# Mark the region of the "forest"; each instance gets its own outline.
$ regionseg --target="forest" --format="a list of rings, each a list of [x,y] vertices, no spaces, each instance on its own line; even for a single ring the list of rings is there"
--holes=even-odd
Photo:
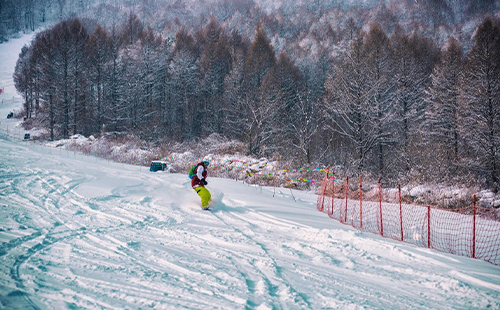
[[[335,166],[340,169],[385,180],[483,184],[498,191],[500,171],[500,35],[499,4],[495,1],[367,1],[362,5],[352,1],[300,1],[282,2],[262,1],[215,1],[187,2],[186,1],[126,1],[115,7],[103,1],[74,1],[76,11],[70,14],[64,1],[51,1],[53,16],[59,15],[61,20],[37,34],[33,42],[21,51],[14,75],[17,90],[25,98],[24,123],[36,123],[44,127],[50,140],[66,138],[74,134],[105,136],[133,135],[154,144],[200,140],[212,134],[243,142],[249,155],[277,158],[305,165],[315,164]],[[27,27],[26,19],[18,18],[18,23]],[[2,5],[0,15],[7,13]]]

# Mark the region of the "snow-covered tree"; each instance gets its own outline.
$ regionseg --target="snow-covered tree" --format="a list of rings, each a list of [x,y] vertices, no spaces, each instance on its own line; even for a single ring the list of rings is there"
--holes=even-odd
[[[31,117],[32,107],[33,85],[33,69],[30,63],[31,63],[32,51],[26,45],[22,49],[16,64],[16,68],[13,76],[15,85],[18,91],[22,93],[25,100],[24,107],[27,119]]]
[[[329,131],[338,134],[352,145],[352,153],[353,155],[351,164],[359,172],[366,168],[368,153],[375,149],[376,143],[374,128],[370,126],[374,116],[369,111],[369,100],[370,95],[368,83],[365,70],[365,57],[363,47],[363,36],[359,35],[352,44],[349,51],[338,61],[334,63],[333,69],[325,83],[325,89],[326,91],[324,104],[325,108],[326,126]]]
[[[197,53],[197,49],[194,42],[194,38],[185,31],[182,31],[176,34],[175,43],[175,50],[168,71],[169,76],[168,87],[172,104],[172,109],[171,113],[172,119],[170,127],[173,138],[180,140],[188,140],[194,138],[203,128],[203,124],[198,120],[202,119],[201,113],[202,113],[199,102],[196,97],[199,79],[198,73],[199,61]]]
[[[224,86],[224,80],[227,74],[230,72],[232,63],[229,44],[226,35],[218,22],[212,16],[210,21],[206,28],[199,34],[200,39],[203,43],[202,50],[200,56],[200,84],[199,88],[200,94],[200,100],[202,101],[203,129],[204,134],[216,133],[223,134],[222,127],[224,120],[223,98]]]
[[[488,184],[498,190],[500,186],[500,60],[500,29],[499,20],[486,18],[476,31],[472,48],[465,61],[465,67],[461,82],[460,109],[460,133],[466,144],[468,159],[468,167],[484,174]]]
[[[230,138],[243,140],[247,126],[247,121],[246,119],[248,116],[243,108],[243,105],[245,97],[244,86],[244,73],[246,56],[249,44],[249,43],[244,40],[242,36],[235,32],[232,32],[229,40],[231,59],[231,70],[226,76],[224,80],[223,107],[223,112],[225,116],[223,124],[223,131],[226,136]]]
[[[393,75],[395,88],[394,91],[394,104],[395,116],[397,124],[393,133],[395,138],[395,145],[398,149],[399,153],[399,160],[396,168],[403,170],[406,174],[410,172],[411,168],[417,165],[419,156],[413,152],[421,139],[421,131],[422,125],[425,120],[425,112],[424,91],[429,85],[431,81],[430,75],[435,64],[438,58],[439,52],[434,43],[419,34],[405,35],[399,28],[391,39],[394,52],[394,60]]]
[[[300,97],[305,91],[305,85],[304,80],[298,69],[284,52],[279,54],[276,64],[267,73],[259,90],[260,105],[272,108],[272,112],[268,116],[268,120],[266,124],[266,131],[268,136],[264,144],[267,154],[278,153],[288,156],[299,153],[303,155],[301,148],[304,148],[297,139],[297,135],[301,135],[300,131],[301,125],[297,122],[306,121],[302,119],[302,113],[306,113],[308,110],[300,106]]]
[[[395,114],[392,106],[394,94],[393,66],[392,53],[388,38],[379,23],[373,23],[370,28],[364,39],[364,44],[365,62],[364,73],[366,76],[367,87],[368,113],[372,114],[369,125],[373,131],[372,139],[375,144],[375,151],[373,164],[377,166],[378,176],[381,177],[386,174],[387,158],[387,152],[386,147],[394,142],[393,133],[392,129],[395,123]]]
[[[462,48],[456,39],[451,37],[442,54],[440,62],[435,66],[431,76],[432,83],[425,93],[425,100],[427,107],[425,114],[425,128],[424,133],[428,144],[433,151],[433,162],[427,163],[439,170],[441,174],[448,175],[455,173],[459,157],[459,146],[460,148],[458,113],[459,86],[458,84],[462,68]],[[439,167],[445,167],[449,172],[443,171]]]
[[[70,49],[70,68],[71,83],[70,87],[72,92],[71,119],[72,134],[83,133],[84,123],[87,123],[88,118],[84,116],[88,113],[87,100],[87,77],[85,71],[86,58],[85,49],[88,38],[88,35],[86,29],[80,21],[79,19],[73,19],[68,26],[69,27],[70,41],[68,42]]]
[[[94,31],[94,33],[90,36],[87,44],[88,62],[87,66],[88,68],[88,77],[91,84],[92,94],[92,100],[94,107],[94,128],[93,132],[100,132],[104,122],[104,94],[106,82],[106,65],[111,58],[112,41],[106,30],[99,26]]]
[[[277,97],[273,96],[268,96],[269,93],[259,91],[266,75],[276,63],[275,53],[265,33],[264,28],[260,22],[257,26],[254,40],[250,47],[245,61],[244,74],[244,87],[245,95],[242,106],[244,112],[247,116],[245,135],[245,139],[249,146],[249,153],[256,154],[260,154],[266,141],[271,135],[268,128],[266,126],[272,124],[269,120],[273,118],[272,116],[276,111]]]
[[[54,81],[55,77],[56,66],[53,61],[55,52],[53,44],[54,44],[54,37],[52,31],[46,30],[38,34],[33,45],[34,53],[38,59],[37,62],[40,73],[40,84],[39,82],[40,91],[41,109],[45,113],[40,113],[36,116],[42,118],[41,123],[45,125],[49,130],[50,134],[50,140],[54,140],[56,133],[55,134],[56,120],[56,114],[58,110],[55,95],[56,90]]]

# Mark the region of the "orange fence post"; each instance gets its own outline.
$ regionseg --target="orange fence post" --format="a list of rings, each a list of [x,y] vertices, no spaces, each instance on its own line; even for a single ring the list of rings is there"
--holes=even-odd
[[[326,190],[328,183],[328,173],[329,167],[327,167],[326,170],[326,176],[324,180],[325,180],[322,192],[322,199],[321,206],[318,205],[317,207],[318,211],[323,212],[324,212],[324,202],[325,198]]]
[[[344,216],[342,214],[343,208],[344,210],[343,206],[342,201],[339,206],[339,221],[342,223],[344,223]],[[345,190],[344,191],[344,195],[346,195]],[[346,186],[345,182],[344,185],[345,186]]]
[[[379,200],[380,218],[381,236],[384,236],[383,227],[383,219],[382,204],[382,200],[381,185],[381,181],[380,178],[378,183],[379,191]]]
[[[430,213],[431,209],[430,205],[427,205],[428,213],[427,211],[428,225],[427,224],[428,232],[428,248],[432,247],[431,246],[431,240],[430,223]]]
[[[473,223],[472,242],[472,258],[476,258],[475,256],[475,252],[476,244],[475,246],[476,236],[476,197],[474,194],[473,199]]]
[[[332,217],[333,217],[334,207],[334,199],[335,191],[335,187],[334,183],[335,183],[332,179],[332,197],[331,212],[329,212],[329,216]]]
[[[402,211],[402,206],[401,191],[401,187],[402,186],[398,185],[399,199],[400,218],[400,225],[401,237],[401,241],[403,241],[403,235],[404,237],[403,228]]]
[[[344,223],[348,222],[347,221],[347,215],[348,199],[348,189],[349,179],[350,178],[346,177],[346,184],[345,199],[346,197],[345,211],[344,218],[345,216]]]
[[[325,181],[321,195],[322,195],[322,198],[321,207],[318,206],[318,210],[321,212],[325,211],[324,210],[324,204],[325,194],[327,183],[326,181]]]
[[[361,177],[359,178],[360,182],[360,189],[359,187],[360,195],[360,226],[361,230],[363,226],[362,215],[362,179]]]

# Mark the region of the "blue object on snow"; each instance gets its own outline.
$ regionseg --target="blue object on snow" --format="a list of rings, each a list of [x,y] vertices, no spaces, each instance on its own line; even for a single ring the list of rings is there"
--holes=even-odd
[[[154,172],[159,171],[159,170],[164,171],[166,167],[166,162],[162,161],[152,161],[150,167],[150,171]]]

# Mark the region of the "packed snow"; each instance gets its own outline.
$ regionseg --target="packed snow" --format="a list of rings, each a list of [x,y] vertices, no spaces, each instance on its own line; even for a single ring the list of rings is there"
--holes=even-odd
[[[317,211],[315,193],[281,188],[261,187],[209,176],[207,188],[213,193],[212,211],[201,211],[199,198],[191,188],[187,175],[162,172],[150,172],[148,167],[124,164],[20,140],[23,133],[19,128],[19,136],[7,137],[4,130],[0,142],[0,309],[345,309],[500,309],[500,267],[486,262],[439,252],[361,232],[340,223]],[[8,90],[0,98],[6,99],[0,109],[1,114],[16,108],[23,101],[9,89],[9,80],[0,78]],[[26,36],[0,45],[0,55],[20,49]],[[2,127],[18,128],[14,120],[2,121]]]

